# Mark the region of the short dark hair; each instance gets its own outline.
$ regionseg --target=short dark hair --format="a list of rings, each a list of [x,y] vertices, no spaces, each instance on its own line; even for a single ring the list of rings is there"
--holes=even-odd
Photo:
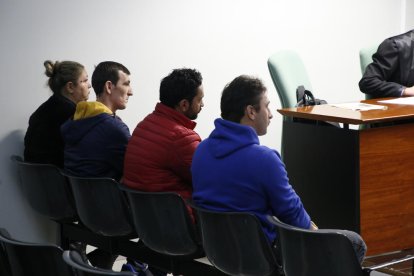
[[[115,86],[119,79],[119,71],[125,72],[123,73],[130,75],[129,70],[123,65],[117,62],[111,61],[105,61],[100,63],[96,66],[94,71],[92,75],[92,86],[97,96],[101,95],[103,93],[105,84],[109,79]]]
[[[260,110],[260,106],[259,104],[263,93],[267,90],[262,81],[258,78],[246,75],[242,75],[237,77],[231,82],[226,85],[222,93],[221,102],[221,116],[223,119],[238,123],[239,123],[244,115],[245,110],[246,106],[250,105],[254,106],[256,110]]]
[[[162,79],[160,86],[160,102],[172,108],[174,108],[181,100],[186,99],[191,103],[193,99],[197,93],[197,89],[202,83],[202,78],[201,73],[194,69],[183,68],[181,69],[174,69],[169,75]]]

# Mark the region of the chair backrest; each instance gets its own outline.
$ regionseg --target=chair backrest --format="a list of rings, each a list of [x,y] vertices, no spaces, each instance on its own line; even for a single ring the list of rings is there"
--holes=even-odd
[[[138,191],[122,186],[122,189],[126,192],[131,208],[132,215],[136,231],[139,237],[147,247],[159,253],[172,256],[202,256],[201,247],[198,241],[197,234],[183,199],[178,194],[170,192],[144,192]]]
[[[327,231],[323,230],[314,231],[297,228],[283,223],[274,217],[269,216],[269,220],[277,227],[280,251],[283,260],[282,265],[285,272],[286,276],[295,276],[299,275],[304,276],[333,276],[360,276],[364,275],[350,241],[344,234],[338,233],[331,230]]]
[[[364,48],[360,49],[359,54],[360,61],[360,65],[361,73],[364,74],[367,66],[371,63],[373,62],[372,57],[373,54],[377,51],[378,47],[378,45],[376,44],[369,47]]]
[[[272,79],[275,86],[281,102],[282,108],[294,107],[297,102],[296,95],[296,90],[299,85],[303,85],[308,90],[312,91],[311,83],[310,83],[306,69],[303,62],[297,53],[291,50],[282,50],[272,55],[267,62],[269,71]]]
[[[11,159],[17,164],[21,183],[25,196],[28,200],[32,208],[39,213],[50,218],[51,219],[59,221],[73,221],[77,220],[77,215],[74,203],[72,192],[66,177],[61,172],[59,168],[50,164],[40,164],[25,162],[18,156],[12,156]]]
[[[89,229],[98,234],[105,236],[126,236],[134,233],[133,227],[127,202],[125,196],[119,188],[119,183],[113,179],[109,178],[98,178],[78,177],[67,175],[72,188],[76,207],[81,222]]]
[[[119,272],[100,268],[94,267],[83,261],[82,258],[79,253],[75,251],[68,250],[63,252],[63,260],[77,272],[78,276],[95,275],[102,275],[125,276],[132,276],[137,275],[132,272],[124,271]]]
[[[365,73],[366,68],[369,64],[373,62],[372,57],[373,54],[377,51],[378,45],[376,44],[369,47],[363,48],[362,48],[359,53],[360,63],[360,67],[362,75]],[[365,94],[365,98],[366,100],[374,98],[369,94]]]
[[[10,276],[12,275],[11,272],[9,261],[7,256],[6,249],[3,243],[4,242],[0,242],[0,275],[3,276]]]
[[[45,276],[75,276],[72,269],[63,261],[62,256],[63,250],[56,245],[44,244],[38,244],[19,241],[12,239],[5,229],[0,229],[0,242],[4,246],[12,275],[15,276],[40,275]]]
[[[275,256],[269,243],[266,238],[259,221],[253,214],[236,212],[219,212],[207,210],[198,207],[193,205],[196,210],[199,226],[201,230],[203,246],[208,259],[216,268],[229,275],[274,275],[277,270],[277,264]]]

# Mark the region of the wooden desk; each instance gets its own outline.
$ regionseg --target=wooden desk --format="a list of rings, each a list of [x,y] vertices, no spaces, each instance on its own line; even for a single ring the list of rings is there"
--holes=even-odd
[[[282,153],[292,185],[301,198],[308,212],[320,228],[336,228],[353,230],[360,233],[368,245],[368,255],[372,255],[414,247],[414,106],[376,103],[378,99],[363,102],[388,106],[386,110],[356,111],[341,109],[327,105],[308,107],[281,109],[277,112],[289,117],[344,123],[344,128],[284,120],[283,124]],[[347,124],[370,124],[373,123],[388,123],[388,126],[364,129],[349,129]]]
[[[380,103],[377,101],[391,99],[393,98],[384,98],[380,99],[364,100],[363,103],[376,104],[387,106],[385,110],[356,111],[338,108],[328,105],[322,105],[303,107],[279,109],[278,112],[285,116],[323,121],[329,121],[347,124],[356,124],[356,125],[377,123],[392,122],[414,118],[414,105],[408,105],[388,104]]]

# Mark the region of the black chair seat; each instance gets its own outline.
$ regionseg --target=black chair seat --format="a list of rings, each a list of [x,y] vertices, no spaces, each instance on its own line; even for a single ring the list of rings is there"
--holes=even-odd
[[[141,192],[122,186],[120,187],[127,195],[131,208],[135,229],[139,237],[147,247],[159,253],[171,256],[184,257],[191,259],[205,256],[194,225],[192,222],[184,201],[178,194],[167,192]]]
[[[44,276],[75,276],[72,269],[64,262],[62,256],[63,251],[59,246],[48,244],[41,244],[18,241],[11,238],[7,231],[4,229],[0,229],[0,242],[5,249],[6,256],[9,263],[10,270],[13,276],[41,275]]]
[[[195,206],[193,202],[192,207],[196,209],[199,227],[201,228],[203,246],[207,257],[214,266],[225,273],[232,275],[255,275],[259,276],[272,275],[279,275],[279,269],[276,258],[272,249],[264,234],[259,221],[254,215],[248,213],[234,212],[221,212],[208,210]]]
[[[79,276],[84,275],[102,275],[125,276],[132,276],[137,275],[132,272],[125,271],[121,272],[103,269],[94,267],[84,262],[78,252],[68,250],[63,252],[63,260],[77,272]]]
[[[370,275],[371,271],[394,264],[414,259],[414,255],[390,262],[370,267],[361,267],[351,243],[351,242],[344,234],[330,230],[315,231],[303,229],[288,225],[280,221],[276,217],[268,216],[269,221],[276,226],[278,234],[280,252],[282,256],[283,262],[282,266],[286,276],[295,276],[299,275],[304,276],[359,276]]]
[[[72,176],[66,174],[71,185],[75,201],[76,209],[83,224],[92,231],[100,235],[114,237],[128,236],[132,238],[136,237],[131,220],[129,208],[125,197],[122,192],[118,187],[118,182],[110,178],[93,178]]]
[[[24,193],[31,207],[40,214],[58,222],[70,222],[77,221],[78,219],[71,190],[66,177],[64,176],[59,168],[50,164],[41,164],[25,162],[18,156],[11,156],[11,158],[18,166],[19,175]]]

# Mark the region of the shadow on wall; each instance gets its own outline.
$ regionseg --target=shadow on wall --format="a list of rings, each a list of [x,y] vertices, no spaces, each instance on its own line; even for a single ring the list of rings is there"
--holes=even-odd
[[[21,188],[16,165],[9,159],[12,154],[23,156],[23,144],[24,132],[21,130],[13,130],[0,139],[0,227],[8,230],[11,235],[17,239],[21,239],[25,241],[42,242],[56,242],[57,227],[55,223],[46,218],[39,215],[32,210],[25,197]]]

